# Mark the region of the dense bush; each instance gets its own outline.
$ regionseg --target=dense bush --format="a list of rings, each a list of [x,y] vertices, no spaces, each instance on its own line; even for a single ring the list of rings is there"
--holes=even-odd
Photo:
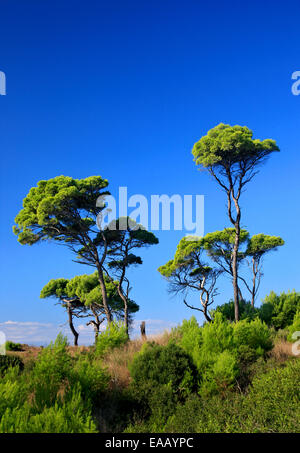
[[[264,351],[269,351],[273,345],[271,337],[271,332],[267,325],[259,319],[256,319],[248,323],[247,320],[241,321],[235,324],[233,328],[233,335],[234,343],[238,348],[243,345],[248,347],[253,350],[259,355],[263,355]]]
[[[86,399],[90,399],[97,402],[98,397],[102,395],[105,390],[107,389],[109,381],[109,375],[103,369],[101,364],[97,358],[92,356],[87,355],[83,355],[79,353],[73,362],[71,372],[69,378],[70,385],[73,386],[79,383],[83,394]]]
[[[19,343],[15,343],[11,341],[6,341],[5,345],[5,349],[8,351],[22,351],[22,345]]]
[[[246,319],[251,320],[255,319],[258,315],[258,309],[252,306],[251,302],[246,301],[242,299],[239,303],[239,312],[240,320]],[[215,310],[212,310],[212,316],[214,319],[215,313],[221,313],[225,319],[233,322],[235,319],[235,310],[234,301],[230,300],[229,302],[221,305],[217,306]]]
[[[259,310],[259,317],[269,325],[273,326],[277,329],[284,329],[292,324],[297,311],[300,307],[300,294],[294,291],[286,293],[283,292],[279,295],[277,295],[272,291],[264,300]]]
[[[219,391],[223,392],[234,385],[237,379],[241,374],[245,375],[247,365],[260,356],[272,348],[271,332],[267,326],[259,319],[250,320],[246,319],[236,324],[228,321],[224,317],[220,312],[216,312],[212,323],[206,323],[203,327],[199,327],[195,318],[191,318],[190,321],[184,321],[182,325],[173,330],[173,338],[176,330],[179,345],[190,355],[202,378],[200,393],[205,394],[215,393]]]
[[[134,382],[137,387],[142,388],[146,382],[153,388],[162,385],[167,385],[171,390],[175,394],[179,397],[183,397],[192,392],[196,386],[196,370],[188,354],[181,348],[171,341],[167,346],[163,346],[153,343],[145,343],[142,349],[134,358],[130,366],[130,373]]]
[[[253,380],[250,390],[243,400],[243,412],[244,416],[241,422],[240,431],[243,432],[300,432],[300,397],[299,386],[300,362],[297,358],[288,362],[285,367],[276,367],[270,370],[266,373],[257,373]]]
[[[300,337],[300,307],[294,317],[293,322],[288,328],[289,333],[288,338],[288,340],[293,342],[298,340]],[[297,332],[299,332],[299,334],[294,334]]]
[[[167,346],[163,346],[153,343],[145,343],[141,351],[137,353],[130,365],[130,371],[133,381],[131,389],[141,407],[141,412],[144,419],[149,417],[147,430],[154,432],[157,430],[161,422],[167,419],[170,414],[174,412],[177,402],[182,401],[197,388],[197,373],[190,357],[177,345],[171,341]],[[141,430],[146,429],[142,424]]]
[[[34,403],[40,412],[45,406],[50,407],[56,402],[58,392],[65,393],[68,389],[70,385],[68,378],[71,374],[71,358],[68,353],[67,350],[68,343],[66,338],[59,334],[56,340],[47,347],[43,349],[36,361],[30,376],[30,389],[34,397]]]
[[[220,394],[209,397],[198,397],[194,395],[188,398],[184,404],[178,405],[175,412],[160,429],[166,432],[179,432],[188,433],[195,432],[204,433],[281,432],[300,432],[300,399],[299,388],[300,360],[292,360],[284,367],[275,367],[264,373],[264,366],[254,379],[249,392],[245,394],[231,392],[222,397]]]
[[[39,413],[34,413],[29,403],[25,403],[22,407],[7,408],[2,417],[0,423],[0,433],[90,433],[97,432],[95,424],[92,420],[90,410],[83,404],[80,391],[78,388],[73,389],[70,396],[66,402],[55,401],[54,405],[50,407],[46,407]]]
[[[0,355],[0,376],[3,376],[7,370],[11,367],[17,367],[22,371],[24,367],[23,361],[18,357],[17,356],[7,355]]]
[[[85,351],[70,349],[65,337],[60,334],[54,343],[43,349],[32,363],[27,362],[22,374],[23,364],[18,357],[0,355],[0,432],[57,432],[61,433],[90,432],[195,432],[205,433],[224,432],[299,432],[300,409],[299,390],[300,361],[287,352],[279,357],[275,350],[270,354],[266,354],[272,347],[272,339],[279,341],[282,335],[300,330],[300,310],[293,316],[293,323],[285,330],[270,329],[258,316],[253,319],[247,318],[236,323],[228,321],[221,312],[215,312],[213,321],[200,327],[194,317],[172,330],[167,346],[145,342],[139,352],[135,352],[140,342],[132,342],[132,348],[121,348],[128,338],[121,325],[114,325],[106,331],[95,348]],[[109,377],[108,370],[112,370],[109,360],[111,348],[121,347],[112,354],[128,354],[122,362],[122,372],[128,373],[128,361],[131,378],[127,375],[127,384],[121,386],[114,378],[117,366]],[[282,342],[282,347],[289,347],[286,342]]]
[[[101,356],[106,353],[110,349],[112,349],[120,346],[128,341],[128,335],[125,327],[123,323],[112,322],[106,329],[106,330],[99,335],[96,344],[96,351],[97,355]]]
[[[33,366],[26,368],[22,374],[18,373],[19,368],[8,367],[0,384],[0,432],[96,432],[96,426],[92,418],[93,405],[100,403],[101,397],[107,388],[109,379],[107,372],[103,370],[101,363],[93,355],[77,353],[72,358],[68,351],[68,344],[66,338],[59,334],[55,342],[43,349],[35,361]]]
[[[247,302],[243,300],[239,302],[240,320],[252,320],[259,318],[269,326],[271,326],[278,330],[281,329],[285,329],[292,324],[297,311],[300,309],[300,294],[294,290],[287,293],[283,292],[279,295],[272,291],[264,300],[260,307],[253,307],[250,302]],[[217,313],[221,313],[224,318],[230,321],[234,321],[235,317],[234,312],[234,302],[232,300],[221,305],[211,312],[213,319]]]

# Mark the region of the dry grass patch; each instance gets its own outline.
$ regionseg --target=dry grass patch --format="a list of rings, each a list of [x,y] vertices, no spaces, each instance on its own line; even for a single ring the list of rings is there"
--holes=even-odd
[[[274,347],[270,352],[269,355],[277,361],[282,362],[286,361],[289,357],[293,356],[292,349],[292,343],[289,342],[285,340],[284,340],[277,342]]]
[[[129,371],[129,365],[133,358],[136,353],[139,352],[142,346],[146,342],[154,342],[160,345],[165,346],[169,341],[170,337],[170,333],[166,331],[162,335],[148,336],[144,339],[138,339],[132,340],[120,348],[116,348],[108,352],[104,357],[103,362],[107,369],[111,377],[111,383],[113,387],[124,388],[128,387],[131,379]]]

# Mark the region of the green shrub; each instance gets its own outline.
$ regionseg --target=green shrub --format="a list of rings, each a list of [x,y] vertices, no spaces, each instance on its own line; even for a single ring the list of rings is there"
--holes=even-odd
[[[212,323],[205,323],[203,327],[199,327],[195,318],[193,318],[189,321],[184,321],[183,324],[176,329],[179,334],[179,344],[192,358],[202,378],[200,394],[207,395],[219,392],[224,392],[233,387],[239,377],[243,386],[248,384],[248,372],[247,367],[260,356],[272,348],[272,335],[270,330],[260,319],[256,318],[253,320],[245,319],[235,324],[225,319],[221,312],[215,312]]]
[[[288,327],[288,328],[289,333],[287,339],[292,342],[297,341],[300,337],[300,310],[299,308],[294,317],[292,325]],[[293,335],[295,332],[299,332],[299,335]]]
[[[134,382],[138,387],[142,388],[146,382],[151,387],[163,385],[167,385],[171,388],[173,393],[179,396],[187,396],[196,386],[196,380],[197,374],[195,369],[189,356],[181,348],[172,342],[165,346],[161,346],[154,343],[146,343],[139,353],[134,358],[129,369]]]
[[[100,396],[107,389],[109,381],[109,376],[106,371],[103,370],[99,361],[87,355],[83,355],[80,353],[73,361],[72,370],[69,377],[70,385],[72,386],[79,382],[82,392],[82,393],[86,399],[94,400]]]
[[[300,293],[296,293],[294,289],[293,291],[286,293],[282,292],[280,295],[276,295],[273,291],[265,298],[259,310],[259,317],[265,322],[269,325],[273,326],[277,329],[284,329],[293,323],[293,319],[298,309],[300,309]]]
[[[198,415],[202,408],[202,402],[200,397],[195,394],[191,394],[183,404],[178,404],[175,413],[169,417],[164,427],[164,431],[168,433],[195,433],[197,428],[198,420]]]
[[[285,367],[275,367],[266,372],[262,369],[254,378],[250,389],[246,395],[242,395],[238,393],[228,393],[223,399],[219,394],[209,398],[201,398],[202,405],[197,417],[198,421],[196,432],[203,433],[250,433],[273,432],[300,432],[300,399],[299,388],[300,360],[294,360],[287,363]]]
[[[218,353],[219,354],[226,350],[230,350],[234,347],[233,338],[233,329],[232,324],[225,320],[220,313],[216,313],[214,320],[210,323],[206,323],[203,327],[199,327],[195,319],[191,318],[191,321],[184,321],[181,328],[181,337],[179,341],[180,346],[191,356],[195,365],[200,373],[213,364]]]
[[[172,433],[200,433],[239,432],[240,410],[242,402],[242,398],[239,394],[229,393],[222,397],[219,395],[214,395],[207,397],[193,395],[187,399],[185,403],[177,406],[175,413],[168,420],[165,426],[165,432]]]
[[[262,373],[256,376],[253,380],[251,388],[244,400],[243,409],[245,416],[241,425],[241,432],[300,432],[300,395],[299,388],[300,362],[297,358],[288,362],[285,367],[277,367],[272,369],[266,373]]]
[[[63,404],[57,401],[50,408],[46,407],[39,413],[33,413],[31,406],[27,402],[21,407],[7,408],[0,421],[0,433],[93,433],[97,432],[95,424],[92,419],[90,410],[83,403],[79,388],[74,388],[69,399]]]
[[[15,343],[11,341],[6,341],[5,345],[5,349],[8,351],[22,351],[23,349],[22,350],[22,345],[19,343]]]
[[[10,368],[0,382],[0,419],[7,408],[14,408],[23,405],[27,397],[26,387],[20,378],[19,379],[18,368]]]
[[[234,324],[233,333],[234,344],[236,345],[237,349],[242,345],[246,346],[250,348],[256,352],[258,356],[269,350],[273,347],[272,339],[272,335],[270,330],[266,324],[259,319],[254,320],[249,322],[246,320]]]
[[[223,317],[221,313],[216,313],[212,323],[206,323],[201,329],[201,334],[197,337],[201,340],[195,343],[191,355],[200,375],[202,376],[202,381],[200,391],[201,394],[208,394],[216,392],[232,386],[238,373],[237,360],[233,352],[234,348],[233,333],[233,325]],[[184,342],[185,336],[184,334],[182,343],[184,348]]]
[[[172,329],[171,333],[171,337],[175,339],[178,343],[188,354],[192,355],[195,347],[195,345],[201,345],[202,341],[202,328],[200,328],[196,319],[194,315],[188,320],[183,320],[182,324]]]
[[[203,380],[201,392],[203,394],[210,394],[216,392],[223,392],[232,387],[239,373],[236,356],[234,354],[226,350],[217,355],[212,366],[205,371],[203,376]]]
[[[96,344],[96,354],[100,356],[104,354],[109,350],[114,348],[119,347],[124,344],[128,341],[128,337],[124,323],[119,323],[113,322],[107,326],[106,330],[99,335]]]
[[[216,313],[213,321],[204,325],[202,331],[202,348],[208,353],[220,353],[226,350],[230,350],[234,347],[233,336],[233,324],[226,320],[224,318],[221,313]]]
[[[24,368],[24,364],[22,360],[19,357],[10,355],[0,355],[0,376],[3,376],[7,370],[11,367],[18,367],[18,368],[21,372]]]
[[[37,359],[30,375],[30,383],[31,391],[34,392],[35,402],[38,410],[42,410],[45,406],[49,407],[54,404],[57,398],[57,394],[59,390],[63,391],[65,393],[70,385],[69,380],[72,368],[71,365],[71,358],[68,353],[67,348],[68,345],[67,338],[60,334],[59,334],[54,342],[42,350]]]
[[[217,308],[210,313],[214,319],[216,313],[221,313],[224,318],[228,320],[233,322],[235,319],[235,305],[233,300],[231,300],[227,303],[225,303],[216,307]],[[248,302],[242,299],[239,303],[239,312],[240,320],[246,319],[251,320],[255,319],[258,315],[258,309],[252,306],[251,302]]]
[[[144,422],[148,417],[147,424],[149,432],[157,432],[168,417],[175,410],[177,402],[182,401],[197,388],[197,373],[190,357],[177,345],[171,341],[167,346],[163,346],[153,343],[145,343],[140,352],[136,354],[129,368],[132,379],[131,390],[140,406],[140,415]]]

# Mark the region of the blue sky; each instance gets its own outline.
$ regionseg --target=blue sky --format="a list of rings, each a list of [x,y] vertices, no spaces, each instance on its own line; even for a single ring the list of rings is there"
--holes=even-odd
[[[87,268],[73,263],[69,251],[52,244],[27,247],[19,245],[11,230],[14,219],[29,189],[40,180],[63,174],[78,178],[99,174],[109,180],[111,194],[116,194],[119,186],[127,186],[129,196],[135,194],[201,194],[205,196],[205,233],[228,226],[224,195],[210,178],[196,169],[191,154],[193,143],[219,122],[246,125],[254,131],[255,138],[274,138],[282,151],[272,156],[242,196],[243,224],[252,234],[263,233],[283,236],[287,244],[265,260],[263,280],[258,302],[272,290],[276,292],[299,289],[298,226],[300,218],[299,200],[300,96],[293,96],[291,74],[300,69],[299,2],[245,1],[210,2],[196,1],[66,1],[10,0],[1,3],[0,50],[0,70],[6,73],[8,95],[0,96],[1,202],[1,296],[0,325],[12,320],[26,340],[30,337],[25,323],[41,323],[41,339],[44,324],[59,325],[65,321],[65,314],[52,301],[39,299],[40,290],[49,279],[89,272]],[[143,253],[144,265],[132,273],[132,297],[142,306],[136,318],[169,327],[194,314],[179,301],[169,296],[165,282],[157,272],[157,267],[171,259],[182,232],[158,232],[160,244]],[[219,303],[227,301],[232,294],[230,282],[223,280],[219,284]]]

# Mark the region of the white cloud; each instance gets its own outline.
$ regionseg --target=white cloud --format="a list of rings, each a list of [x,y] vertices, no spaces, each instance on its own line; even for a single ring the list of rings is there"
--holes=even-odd
[[[32,345],[46,345],[55,340],[59,332],[61,332],[68,337],[70,344],[73,344],[73,336],[67,324],[60,324],[33,322],[22,322],[9,320],[4,322],[0,323],[0,334],[2,331],[5,335],[7,340]],[[143,320],[146,324],[146,335],[156,335],[161,333],[165,330],[170,329],[176,325],[176,323],[169,321],[157,319],[146,319],[142,320],[134,320],[130,334],[132,339],[140,336],[140,325]],[[94,331],[92,325],[88,326],[85,324],[77,324],[76,328],[79,334],[79,345],[91,345],[94,341]],[[105,325],[101,324],[101,330],[105,330]]]

